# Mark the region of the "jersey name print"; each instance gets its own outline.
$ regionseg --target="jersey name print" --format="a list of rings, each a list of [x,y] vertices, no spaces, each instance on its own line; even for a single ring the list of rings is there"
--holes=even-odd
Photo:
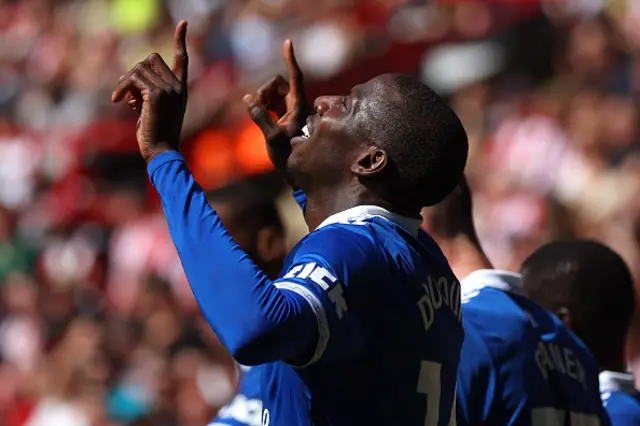
[[[500,270],[481,270],[473,273],[462,281],[462,313],[466,336],[461,355],[458,400],[461,425],[588,426],[609,425],[609,420],[601,405],[598,389],[598,368],[589,351],[556,317],[523,295],[519,275]]]

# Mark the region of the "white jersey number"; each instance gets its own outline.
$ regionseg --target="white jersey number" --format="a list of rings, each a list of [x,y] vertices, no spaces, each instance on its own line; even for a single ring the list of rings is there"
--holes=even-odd
[[[421,394],[426,394],[427,398],[427,407],[424,426],[437,426],[439,421],[440,409],[441,387],[441,364],[435,362],[422,360],[421,365],[417,388],[417,392]],[[456,400],[454,397],[449,418],[448,426],[456,426]]]
[[[233,419],[249,426],[259,426],[263,425],[262,405],[262,401],[258,399],[248,399],[245,395],[237,394],[230,404],[222,408],[218,413],[219,424],[226,424],[223,419]],[[214,422],[208,426],[214,426],[218,423]]]

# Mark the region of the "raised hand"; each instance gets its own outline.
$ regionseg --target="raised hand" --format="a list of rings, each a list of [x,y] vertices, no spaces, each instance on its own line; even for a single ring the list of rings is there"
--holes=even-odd
[[[279,75],[269,81],[259,88],[255,94],[245,94],[244,101],[248,107],[248,111],[253,121],[261,129],[266,141],[269,155],[276,168],[285,171],[287,159],[291,151],[290,141],[292,137],[300,135],[304,126],[310,110],[305,96],[302,72],[296,61],[291,40],[286,40],[284,44],[284,56],[288,71],[289,82]],[[275,112],[279,118],[276,122],[270,112]]]
[[[188,58],[186,44],[187,22],[182,20],[177,26],[175,32],[175,51],[171,70],[159,54],[153,53],[143,61],[135,65],[129,72],[122,76],[116,88],[112,94],[112,102],[119,102],[126,98],[128,103],[137,114],[138,120],[136,136],[141,154],[146,162],[161,153],[171,150],[178,150],[181,130],[187,103]]]

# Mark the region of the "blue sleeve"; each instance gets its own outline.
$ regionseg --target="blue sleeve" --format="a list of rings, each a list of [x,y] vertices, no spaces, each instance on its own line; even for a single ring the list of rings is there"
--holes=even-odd
[[[242,379],[238,393],[231,402],[220,410],[216,418],[207,426],[262,426],[262,407],[259,368],[254,367],[246,373]]]
[[[484,342],[468,324],[464,324],[465,328],[465,339],[462,347],[458,375],[457,407],[458,425],[463,426],[486,425],[490,423],[489,419],[496,391],[497,375],[492,358]]]
[[[238,362],[245,365],[253,365],[286,359],[298,359],[311,350],[318,337],[315,313],[306,300],[294,292],[279,290],[231,238],[215,211],[210,207],[202,190],[197,184],[188,169],[183,157],[178,152],[168,152],[154,158],[148,165],[148,173],[160,196],[170,233],[181,260],[182,265],[196,299],[205,317],[222,342]]]
[[[174,151],[154,157],[148,166],[148,173],[160,196],[172,239],[176,247],[194,295],[205,317],[222,342],[238,362],[245,365],[256,365],[279,360],[293,361],[297,364],[317,361],[323,356],[345,355],[361,346],[357,315],[349,315],[347,285],[354,282],[367,283],[377,274],[370,265],[379,265],[372,253],[373,243],[355,232],[333,225],[311,233],[297,248],[290,268],[284,277],[273,282],[261,271],[230,237],[215,211],[210,207],[202,190],[195,182],[182,156]]]
[[[630,395],[618,391],[618,392],[603,394],[602,398],[607,413],[610,418],[611,424],[613,426],[640,426],[640,398],[637,399]]]
[[[365,329],[362,322],[373,300],[376,285],[385,275],[385,264],[375,243],[368,234],[368,224],[352,225],[332,224],[310,233],[298,246],[293,261],[283,277],[275,283],[277,287],[299,294],[307,300],[316,314],[319,336],[315,350],[311,356],[311,363],[321,360],[325,361],[343,357],[350,357],[359,353],[364,347]]]

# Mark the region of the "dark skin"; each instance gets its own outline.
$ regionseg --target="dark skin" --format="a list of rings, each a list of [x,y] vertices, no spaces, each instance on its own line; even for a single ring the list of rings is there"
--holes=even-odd
[[[303,188],[308,198],[306,220],[312,230],[331,214],[359,205],[377,205],[408,216],[416,216],[419,211],[405,211],[397,206],[391,205],[362,182],[383,172],[388,163],[388,156],[384,150],[372,144],[361,136],[376,115],[380,104],[394,98],[394,92],[388,76],[379,76],[361,85],[355,86],[347,96],[323,96],[316,99],[312,107],[315,111],[315,115],[307,115],[310,109],[305,100],[302,73],[295,59],[292,43],[288,39],[284,44],[284,56],[289,76],[289,83],[281,76],[277,76],[260,87],[256,93],[246,95],[244,99],[253,120],[263,132],[272,161],[278,169],[286,173],[292,186]],[[311,136],[306,141],[300,137],[302,128],[307,123]],[[280,118],[276,121],[269,112],[276,113]]]
[[[119,102],[125,99],[138,116],[137,130],[136,135],[142,157],[148,163],[156,156],[168,151],[178,150],[182,125],[186,109],[187,97],[188,66],[189,60],[186,45],[187,21],[181,21],[176,28],[174,36],[174,56],[171,69],[158,53],[153,53],[143,61],[135,65],[131,70],[121,77],[112,95],[112,102]]]
[[[388,164],[387,153],[364,138],[362,130],[378,116],[381,103],[388,99],[394,99],[395,93],[388,77],[381,76],[353,88],[348,96],[322,96],[313,103],[315,114],[307,117],[308,107],[305,101],[302,73],[296,61],[291,40],[284,42],[285,60],[287,64],[290,84],[280,75],[261,87],[255,95],[247,95],[244,99],[253,120],[264,133],[271,158],[276,167],[286,173],[293,185],[304,190],[308,199],[306,222],[312,230],[330,215],[359,205],[377,205],[405,215],[417,215],[420,211],[408,212],[390,204],[363,182],[369,182],[384,171]],[[154,53],[133,68],[121,78],[112,96],[112,101],[117,102],[125,99],[138,115],[137,138],[141,154],[148,164],[155,156],[171,150],[178,150],[182,123],[186,107],[187,91],[188,57],[186,47],[186,20],[178,24],[175,33],[175,51],[173,65],[170,69],[159,55]],[[309,124],[311,135],[307,140],[300,139],[305,122]],[[269,114],[274,111],[280,117],[277,121]]]
[[[428,233],[433,236],[447,258],[457,277],[462,278],[477,270],[484,269],[494,269],[484,251],[478,237],[473,217],[473,197],[472,192],[464,175],[455,190],[446,198],[435,206],[423,209],[423,223],[422,228]]]
[[[431,233],[447,258],[456,276],[461,279],[467,276],[474,271],[482,269],[494,269],[494,268],[481,246],[477,238],[473,235],[462,233],[454,237],[442,237],[437,234]],[[427,227],[423,226],[427,232]]]

